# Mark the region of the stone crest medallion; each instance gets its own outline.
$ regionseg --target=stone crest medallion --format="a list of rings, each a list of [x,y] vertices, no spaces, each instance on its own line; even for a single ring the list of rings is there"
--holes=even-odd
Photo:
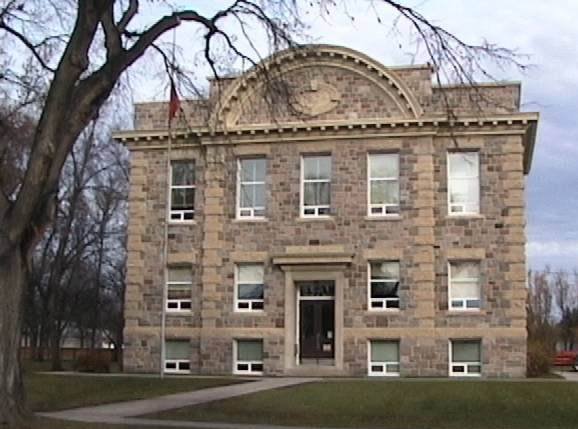
[[[337,107],[341,99],[341,95],[335,87],[325,82],[321,82],[313,79],[296,93],[294,96],[293,108],[300,113],[309,116],[316,116],[330,111]]]

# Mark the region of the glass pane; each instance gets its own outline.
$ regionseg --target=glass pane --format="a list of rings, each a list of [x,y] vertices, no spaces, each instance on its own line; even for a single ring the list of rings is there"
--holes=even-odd
[[[243,185],[243,183],[240,187],[240,206],[244,208],[251,207],[255,206],[254,198],[255,192],[255,185]]]
[[[184,162],[180,161],[171,163],[172,169],[172,185],[176,186],[181,185],[192,185],[195,183],[194,176],[194,162],[188,161]]]
[[[265,205],[265,185],[263,184],[253,185],[253,200],[256,207],[264,207]]]
[[[314,157],[303,157],[303,164],[304,172],[303,176],[306,180],[309,179],[331,179],[331,156],[318,156]]]
[[[237,340],[237,360],[244,361],[261,361],[263,357],[263,344],[262,340]]]
[[[390,178],[395,177],[396,179],[399,175],[399,158],[398,154],[374,154],[370,156],[370,178]]]
[[[479,341],[452,341],[452,362],[481,362],[481,347]]]
[[[451,277],[452,281],[454,280],[471,279],[478,279],[480,274],[479,271],[479,263],[473,262],[461,262],[459,263],[452,263],[450,267],[451,271]]]
[[[398,294],[399,282],[393,282],[377,281],[379,282],[371,281],[371,298],[398,298]]]
[[[395,341],[371,341],[371,362],[399,362],[399,342]]]
[[[328,281],[320,280],[315,281],[308,281],[296,282],[296,287],[298,287],[300,292],[300,296],[334,296],[335,290],[334,282],[330,280]]]
[[[371,280],[395,280],[399,279],[399,262],[370,262],[371,272]]]
[[[479,184],[477,179],[452,179],[450,182],[450,203],[467,203],[472,202],[477,203],[479,200]]]
[[[238,299],[263,299],[263,284],[238,284]]]
[[[453,299],[476,298],[480,296],[479,284],[476,282],[461,282],[457,283],[453,282],[451,288],[451,295]]]
[[[457,152],[455,153],[450,153],[448,158],[449,160],[449,172],[451,177],[465,177],[478,176],[479,172],[478,161],[478,152]]]
[[[246,182],[265,182],[266,166],[266,159],[262,158],[258,158],[256,159],[245,159],[241,160],[241,181]]]
[[[371,204],[399,204],[399,187],[397,181],[373,181],[370,183],[371,193]]]
[[[186,188],[184,189],[172,189],[171,192],[172,199],[171,200],[171,210],[194,210],[194,202],[195,188]]]
[[[264,266],[261,264],[244,264],[238,266],[238,283],[257,284],[262,284],[264,276]]]
[[[191,349],[189,341],[174,341],[166,341],[166,359],[173,360],[189,360],[191,356]]]
[[[183,268],[168,268],[168,282],[183,282],[192,283],[192,272],[191,268]]]
[[[330,205],[330,183],[319,182],[317,183],[304,183],[304,205],[308,206],[311,205]]]

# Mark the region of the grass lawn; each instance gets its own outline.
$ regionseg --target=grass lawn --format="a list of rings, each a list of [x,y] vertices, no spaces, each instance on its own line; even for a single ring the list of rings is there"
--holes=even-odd
[[[141,399],[175,393],[244,382],[245,380],[230,378],[175,378],[167,377],[163,379],[152,377],[97,376],[83,375],[58,375],[26,373],[24,379],[29,407],[34,411],[52,411],[121,401]]]
[[[377,427],[389,429],[416,429],[425,428],[448,429],[563,429],[578,427],[578,383],[558,381],[531,382],[473,381],[378,381],[353,380],[321,382],[263,392],[245,396],[157,414],[155,418],[223,422],[254,423],[327,427]]]

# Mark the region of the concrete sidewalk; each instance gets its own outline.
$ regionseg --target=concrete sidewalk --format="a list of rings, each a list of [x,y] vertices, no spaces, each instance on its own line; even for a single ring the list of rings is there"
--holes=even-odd
[[[116,424],[145,425],[159,425],[161,421],[163,426],[209,428],[226,427],[221,425],[212,423],[203,423],[141,419],[133,417],[147,414],[161,412],[167,410],[201,404],[263,391],[306,383],[319,380],[315,378],[269,378],[258,381],[204,389],[200,390],[169,395],[148,399],[124,402],[45,413],[38,413],[42,416],[52,418],[85,422],[96,422]],[[239,426],[226,424],[228,428],[235,428]],[[253,425],[241,425],[248,427]]]

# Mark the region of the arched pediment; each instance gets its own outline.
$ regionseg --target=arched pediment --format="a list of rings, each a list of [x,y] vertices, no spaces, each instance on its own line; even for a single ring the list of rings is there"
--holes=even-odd
[[[276,54],[234,80],[220,98],[212,123],[230,127],[276,122],[361,120],[366,119],[414,119],[422,116],[422,109],[414,95],[404,82],[391,70],[363,54],[346,48],[323,45],[310,45],[305,47],[286,50]]]

